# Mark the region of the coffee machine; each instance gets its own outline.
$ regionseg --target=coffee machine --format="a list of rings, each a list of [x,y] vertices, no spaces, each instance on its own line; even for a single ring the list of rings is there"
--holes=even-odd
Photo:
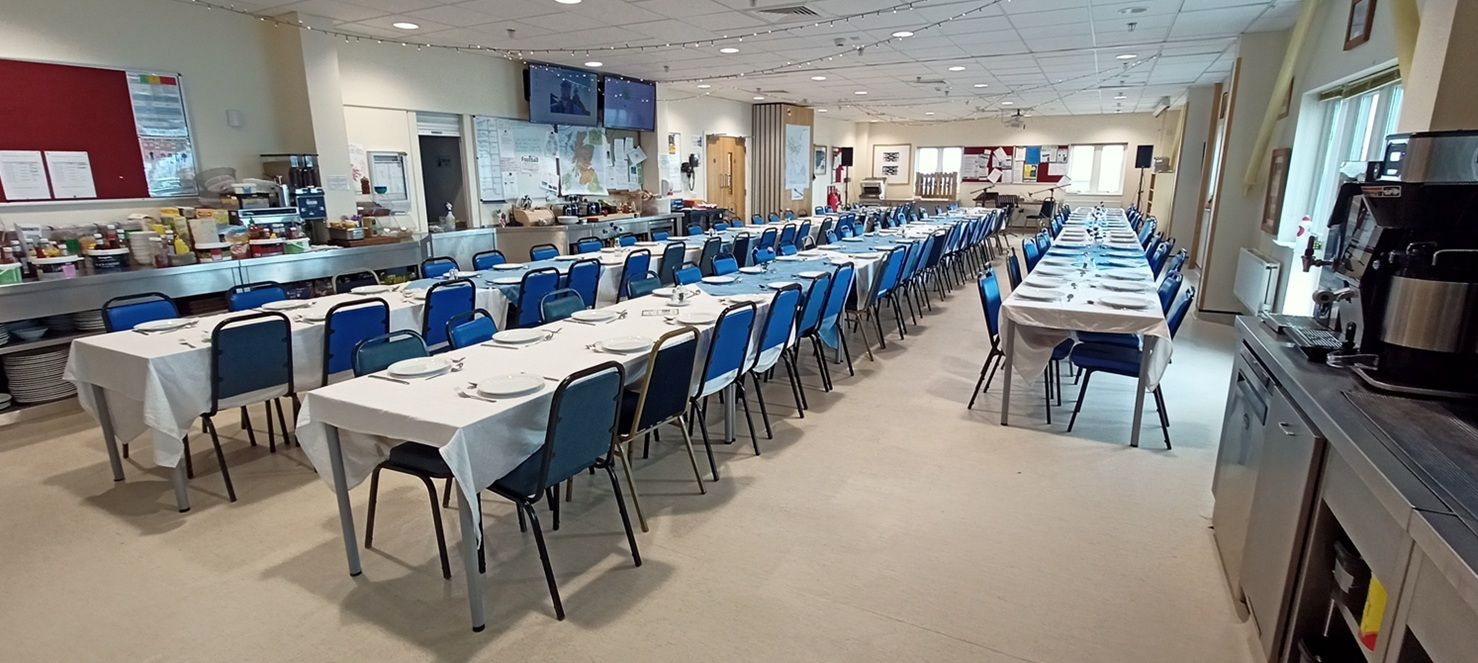
[[[322,185],[318,162],[318,155],[306,153],[286,154],[261,154],[264,174],[278,182],[282,189],[281,206],[296,208],[299,217],[304,223],[305,230],[313,243],[324,244],[328,242],[326,198]]]
[[[1337,233],[1343,238],[1332,263],[1334,272],[1358,289],[1360,325],[1351,332],[1351,340],[1358,338],[1358,352],[1346,352],[1359,376],[1374,389],[1414,395],[1455,398],[1478,398],[1478,131],[1447,131],[1389,135],[1384,160],[1376,179],[1345,185],[1336,206]]]

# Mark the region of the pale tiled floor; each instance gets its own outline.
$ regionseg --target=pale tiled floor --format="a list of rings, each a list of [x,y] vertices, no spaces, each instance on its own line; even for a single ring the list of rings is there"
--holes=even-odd
[[[111,483],[95,426],[81,414],[4,430],[0,452],[0,658],[11,661],[521,660],[1038,661],[1243,663],[1250,660],[1249,629],[1237,619],[1222,578],[1209,529],[1211,475],[1234,339],[1227,326],[1193,320],[1183,330],[1165,383],[1175,450],[1161,450],[1157,429],[1147,429],[1142,450],[1126,446],[1132,381],[1099,377],[1073,435],[1062,434],[1072,402],[1046,427],[1036,388],[1019,388],[1017,427],[998,426],[998,386],[969,412],[964,407],[985,349],[979,302],[968,288],[952,295],[905,342],[893,343],[828,396],[811,390],[812,408],[803,421],[778,404],[776,441],[761,440],[764,456],[754,457],[747,444],[719,447],[723,480],[697,496],[685,458],[668,440],[636,469],[653,531],[638,536],[645,565],[634,569],[607,485],[583,480],[550,543],[569,618],[554,620],[531,537],[519,534],[511,508],[485,497],[489,537],[488,630],[477,635],[468,629],[463,568],[454,551],[452,581],[440,578],[425,493],[414,479],[385,475],[375,551],[366,551],[364,576],[347,576],[332,495],[295,450],[273,456],[233,439],[227,449],[241,502],[228,506],[206,445],[199,445],[190,514],[176,514],[164,472],[138,464],[151,454],[136,452],[125,483]],[[367,486],[352,494],[362,534]],[[772,403],[787,403],[787,390],[777,382],[769,391]],[[457,542],[455,512],[446,511],[449,536]]]

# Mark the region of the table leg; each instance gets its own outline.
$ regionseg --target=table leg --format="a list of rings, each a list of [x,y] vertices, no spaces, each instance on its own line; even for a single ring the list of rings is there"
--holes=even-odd
[[[187,491],[187,485],[186,466],[182,459],[171,471],[171,483],[173,487],[177,503],[177,508],[180,513],[188,512],[191,508]]]
[[[1012,372],[1014,353],[1015,331],[1014,326],[1008,320],[1004,326],[1004,345],[1002,397],[1001,414],[1001,425],[1008,425],[1008,416],[1012,383]]]
[[[344,542],[347,561],[351,577],[359,576],[362,571],[352,510],[350,503],[346,477],[338,429],[333,426],[326,426],[326,439],[330,458],[331,470],[340,518],[341,532]]]
[[[733,442],[736,438],[736,415],[737,390],[736,385],[732,384],[723,390],[724,410],[724,433],[726,442]]]
[[[1135,403],[1131,436],[1131,447],[1138,447],[1142,423],[1144,400],[1147,385],[1151,354],[1154,350],[1155,337],[1146,335],[1144,341],[1144,346],[1141,356],[1141,361],[1136,388]]]
[[[459,485],[457,491],[459,503],[459,515],[461,523],[464,569],[468,585],[468,598],[473,631],[480,632],[485,629],[486,623],[481,579],[478,562],[478,529],[480,525],[480,513],[474,511],[473,505],[469,503]]]
[[[90,385],[101,429],[113,476],[115,482],[124,480],[123,467],[114,429],[105,389],[98,385]]]

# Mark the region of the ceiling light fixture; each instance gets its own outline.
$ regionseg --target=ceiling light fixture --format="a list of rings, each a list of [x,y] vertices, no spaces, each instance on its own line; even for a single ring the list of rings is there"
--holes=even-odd
[[[972,86],[975,88],[984,88],[988,87],[988,84],[984,83],[977,83]]]
[[[418,24],[410,22],[400,21],[392,23],[393,27],[403,30],[415,30],[421,28]]]
[[[1116,56],[1116,59],[1121,60],[1129,60],[1137,58],[1137,54],[1131,53],[1124,53]]]
[[[948,71],[955,72],[964,71],[966,68],[963,66],[955,65],[957,66],[952,66],[948,68]]]
[[[594,68],[598,68],[603,66],[603,62],[597,61],[588,61],[584,63],[584,66]]]
[[[734,47],[725,47],[719,49],[719,52],[725,54],[734,54],[739,52],[739,49]]]
[[[819,76],[813,76],[812,75],[811,80],[816,81],[823,81],[828,80],[826,76],[817,75]]]
[[[1120,93],[1113,97],[1116,100],[1123,100],[1127,98],[1123,93]]]
[[[570,5],[579,4],[583,0],[555,0],[557,3],[562,4]]]
[[[751,98],[756,101],[760,101],[765,100],[766,97],[757,95]]]
[[[1014,105],[1015,102],[1011,101],[1001,101],[1000,104],[1004,106],[1007,106]]]
[[[696,87],[699,89],[710,89],[712,86],[709,84],[698,84]]]
[[[823,113],[828,112],[828,109],[823,108],[819,108],[815,111],[818,112]]]
[[[1118,10],[1121,15],[1135,15],[1147,12],[1147,8],[1142,6],[1132,6],[1130,7],[1125,7]]]
[[[865,90],[858,90],[854,92],[854,95],[866,95],[869,93]]]
[[[927,116],[932,116],[936,114],[933,112],[925,112],[926,117]]]
[[[905,30],[901,30],[891,34],[892,37],[899,38],[905,38],[914,36],[914,32],[909,31]]]

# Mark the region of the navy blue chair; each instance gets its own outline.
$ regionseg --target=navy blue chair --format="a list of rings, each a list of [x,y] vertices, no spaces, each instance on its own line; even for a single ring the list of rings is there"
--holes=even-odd
[[[447,322],[447,336],[452,349],[461,349],[489,341],[497,331],[496,325],[488,311],[479,308],[472,311],[461,313],[450,318]]]
[[[548,293],[541,299],[540,308],[543,323],[545,324],[565,319],[574,313],[586,308],[583,300],[579,293],[571,289],[566,288],[553,291]]]
[[[427,491],[431,507],[443,579],[450,579],[451,574],[440,510],[449,499],[453,475],[436,447],[413,442],[403,442],[391,448],[387,459],[376,465],[371,476],[368,515],[365,538],[365,549],[372,549],[378,499],[378,487],[381,470],[388,470],[415,477],[423,483]],[[363,341],[354,351],[353,363],[356,376],[362,376],[382,371],[398,361],[428,356],[429,352],[421,336],[414,331],[402,330]],[[446,482],[441,506],[437,501],[436,490],[432,482],[438,478]]]
[[[455,315],[474,310],[476,306],[476,287],[469,279],[455,279],[434,284],[427,292],[422,314],[422,333],[428,347],[435,349],[447,344],[446,323]]]
[[[830,218],[824,218],[821,222],[818,228],[817,237],[827,237],[828,232],[832,231],[835,226],[835,221]]]
[[[560,274],[555,268],[549,267],[527,271],[522,278],[517,303],[512,312],[513,324],[504,324],[511,328],[526,328],[535,327],[541,324],[542,312],[539,306],[545,295],[559,288]]]
[[[1156,247],[1148,258],[1148,265],[1157,278],[1167,262],[1169,247],[1168,243],[1160,242]]]
[[[543,444],[528,459],[489,487],[490,491],[511,501],[532,525],[546,580],[558,619],[563,620],[565,614],[535,506],[541,499],[548,498],[554,513],[554,529],[558,529],[559,515],[556,491],[559,484],[591,469],[604,469],[610,479],[635,565],[640,567],[641,559],[614,464],[625,372],[619,363],[607,362],[578,372],[564,379],[555,390]]]
[[[1167,277],[1174,274],[1179,274],[1188,260],[1188,254],[1186,250],[1182,249],[1169,259],[1167,263],[1166,273]]]
[[[761,377],[783,362],[789,380],[798,416],[804,418],[806,400],[801,388],[793,354],[789,350],[791,339],[794,335],[803,293],[798,283],[791,283],[778,289],[773,296],[762,328],[758,346],[755,351],[755,357],[747,372],[753,383],[765,428],[767,439],[774,439],[760,382]],[[755,454],[760,455],[756,437],[753,441]]]
[[[749,264],[756,266],[762,266],[774,261],[776,257],[774,249],[768,246],[761,245],[755,248]]]
[[[228,309],[233,312],[256,309],[267,303],[288,299],[285,288],[281,284],[274,282],[259,282],[255,283],[233,286],[227,292],[226,296]]]
[[[804,246],[812,240],[812,224],[809,219],[800,223],[796,237],[796,244],[799,246]]]
[[[1013,249],[1007,259],[1007,274],[1009,283],[1013,291],[1021,284],[1023,277],[1019,260]]]
[[[635,235],[628,233],[624,233],[617,236],[616,241],[617,246],[624,247],[628,247],[636,245],[637,239]]]
[[[849,375],[855,375],[850,353],[842,323],[845,317],[847,303],[854,293],[855,281],[855,265],[849,262],[837,266],[831,279],[831,285],[828,290],[821,323],[815,332],[823,345],[840,349],[845,357]]]
[[[442,256],[434,256],[426,259],[420,264],[420,273],[423,278],[439,278],[453,271],[457,270],[458,266],[457,262],[453,258]]]
[[[675,424],[683,436],[700,494],[706,493],[685,418],[689,387],[696,364],[699,336],[698,329],[685,326],[660,336],[649,353],[646,372],[638,388],[624,390],[621,407],[620,436],[616,450],[626,475],[627,484],[643,531],[648,531],[638,492],[631,470],[631,446],[638,438],[645,438],[644,458],[649,454],[652,435],[663,425]]]
[[[722,312],[715,324],[698,387],[689,400],[696,416],[689,419],[690,427],[696,422],[701,432],[714,480],[718,480],[719,475],[706,424],[707,402],[709,397],[733,385],[738,402],[743,406],[752,441],[757,449],[757,438],[742,378],[745,372],[750,342],[757,316],[756,304],[747,302],[729,307]]]
[[[786,246],[794,247],[796,243],[797,233],[797,227],[793,224],[786,224],[781,230],[779,236],[779,247],[782,251]]]
[[[111,298],[100,308],[106,332],[127,331],[142,323],[179,317],[178,309],[174,301],[164,293],[153,292]]]
[[[777,224],[777,225],[782,223],[782,219],[779,215],[775,213],[771,213],[767,219],[767,223],[772,224]]]
[[[881,321],[881,306],[885,301],[892,306],[900,337],[906,339],[906,334],[901,306],[896,296],[897,291],[908,254],[907,248],[898,245],[890,249],[881,267],[871,295],[859,310],[860,316],[872,318],[882,348],[887,348]],[[867,349],[870,359],[875,360],[869,343]],[[862,325],[864,340],[866,344],[866,326]]]
[[[1092,374],[1100,372],[1138,379],[1142,357],[1142,349],[1104,344],[1080,343],[1073,350],[1070,356],[1071,363],[1082,371],[1080,391],[1067,431],[1071,432],[1081,408]],[[1175,304],[1167,320],[1170,338],[1174,338],[1187,315],[1196,293],[1195,288],[1189,288]],[[1161,386],[1156,384],[1153,394],[1166,448],[1171,449],[1171,440],[1168,432],[1169,422]]]
[[[825,391],[831,391],[832,385],[824,357],[824,353],[818,332],[823,321],[832,277],[830,273],[813,279],[805,291],[804,302],[797,319],[795,335],[798,340],[810,340],[817,367]]]
[[[1003,300],[998,281],[993,271],[987,270],[977,283],[987,326],[988,338],[990,348],[966,409],[972,409],[979,394],[988,389],[1004,355],[1000,347],[999,315]]]
[[[785,213],[785,219],[788,221],[794,221],[797,217],[794,211],[787,210]]]
[[[764,229],[756,246],[758,248],[767,248],[773,251],[776,247],[778,239],[779,231],[775,228],[772,227]]]
[[[729,230],[729,224],[721,222],[715,222],[711,227],[713,231],[717,232],[721,232]]]
[[[779,254],[785,256],[795,256],[798,252],[798,248],[793,244],[786,244],[782,243],[779,248]]]
[[[750,247],[752,238],[748,235],[739,235],[733,240],[729,255],[734,258],[739,267],[747,266],[752,254]]]
[[[336,295],[348,293],[356,288],[366,286],[379,285],[380,281],[378,276],[373,270],[361,269],[334,275],[333,280]]]
[[[700,253],[697,265],[705,276],[714,275],[713,261],[720,255],[722,248],[722,240],[716,236],[705,241]]]
[[[675,282],[675,275],[677,271],[683,268],[686,254],[686,245],[681,242],[675,242],[665,245],[661,255],[661,263],[658,270],[658,277],[665,284],[670,285]]]
[[[278,312],[260,312],[221,321],[212,331],[210,353],[211,409],[202,415],[203,429],[210,435],[229,500],[234,503],[237,499],[213,418],[224,408],[242,407],[257,402],[267,402],[270,422],[271,405],[275,405],[278,423],[286,436],[287,427],[279,397],[295,397],[291,332],[288,317]],[[275,454],[275,442],[270,448]],[[184,453],[189,454],[188,444]]]
[[[745,225],[744,221],[739,216],[735,216],[726,220],[726,222],[730,228],[740,228]]]
[[[667,231],[654,231],[650,234],[652,241],[660,242],[669,240],[671,234]]]
[[[626,287],[627,299],[634,298],[650,295],[663,285],[659,277],[650,274],[646,277],[632,280]]]
[[[500,250],[494,249],[473,254],[473,263],[474,269],[479,271],[492,269],[495,266],[507,263],[506,257]]]
[[[756,226],[765,224],[765,219],[762,215],[754,214],[751,218],[751,225],[756,225]]]
[[[730,256],[722,256],[717,258],[713,262],[713,275],[720,276],[732,274],[738,271],[739,267],[736,259]]]
[[[579,240],[571,247],[571,253],[576,254],[599,253],[603,247],[603,243],[598,239],[593,237],[587,237]]]
[[[331,375],[353,370],[354,349],[367,339],[385,335],[389,332],[389,304],[380,298],[364,298],[340,303],[329,309],[325,318],[322,385],[327,385]]]
[[[530,261],[536,261],[551,260],[559,255],[559,250],[554,244],[540,244],[530,248]]]
[[[1025,260],[1026,271],[1029,273],[1034,270],[1040,260],[1041,256],[1040,248],[1033,238],[1027,238],[1022,240],[1023,255]]]
[[[687,234],[690,236],[699,236],[704,234],[704,230],[701,226],[696,224],[692,224],[687,227]]]
[[[626,257],[619,281],[618,300],[620,292],[629,292],[629,285],[632,280],[645,277],[650,272],[651,252],[645,249],[637,249],[630,252]]]
[[[689,285],[701,281],[702,275],[700,270],[695,266],[687,266],[678,270],[674,275],[674,283],[677,285]]]
[[[565,284],[567,288],[578,293],[582,299],[586,308],[592,308],[596,306],[601,268],[600,260],[594,258],[578,260],[571,265],[565,279]]]

